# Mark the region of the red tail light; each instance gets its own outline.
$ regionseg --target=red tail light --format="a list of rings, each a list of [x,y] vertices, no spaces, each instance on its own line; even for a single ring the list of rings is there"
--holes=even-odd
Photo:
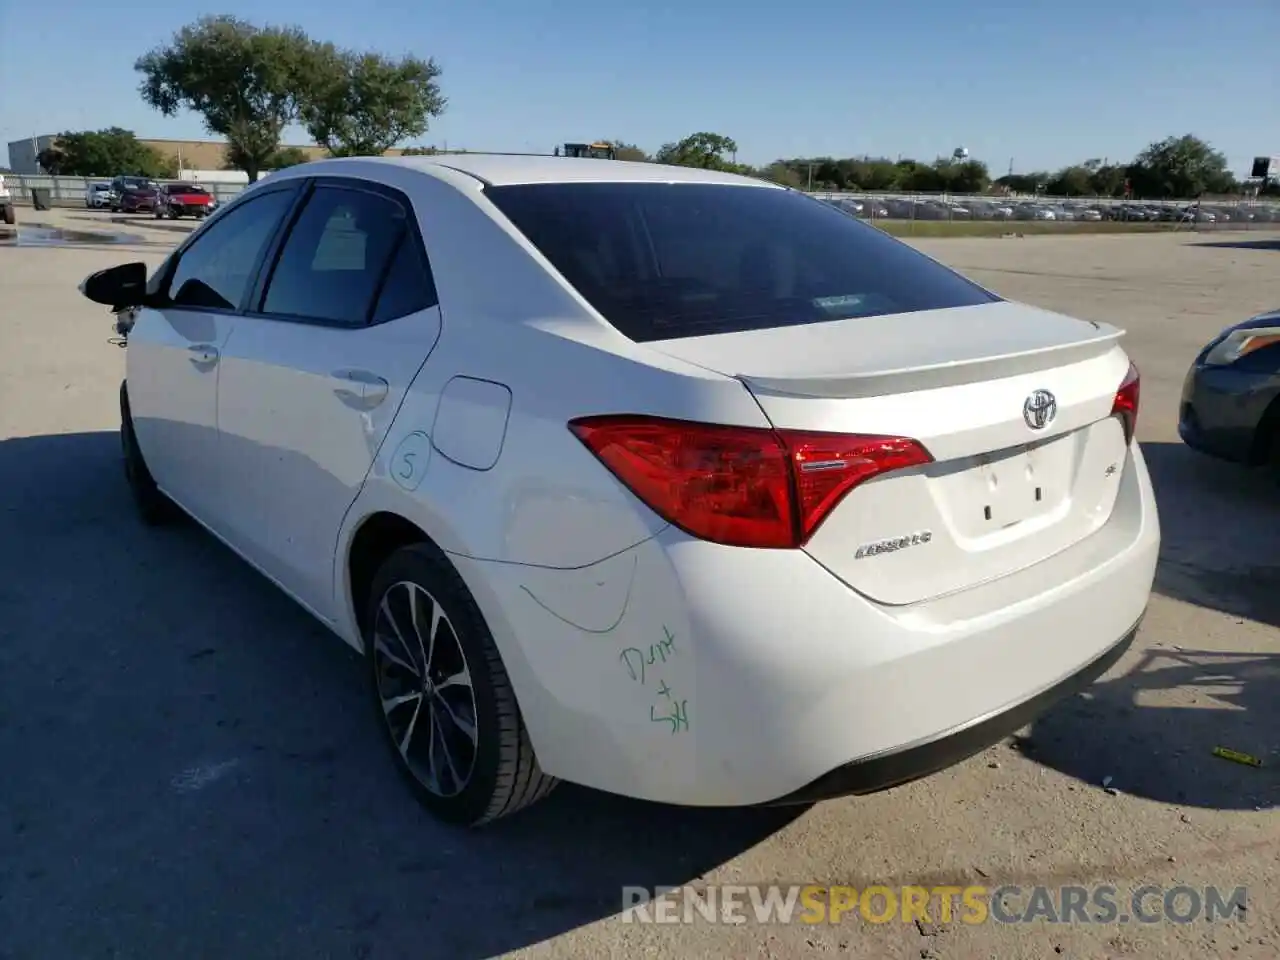
[[[1140,398],[1140,376],[1137,366],[1131,363],[1126,376],[1116,393],[1112,410],[1112,416],[1119,416],[1124,427],[1126,442],[1130,442],[1135,434]]]
[[[572,431],[613,474],[660,517],[698,538],[728,545],[768,548],[796,548],[806,543],[831,511],[857,484],[884,472],[930,462],[931,455],[915,440],[896,437],[837,434],[712,425],[640,416],[623,415],[580,418],[568,424]]]

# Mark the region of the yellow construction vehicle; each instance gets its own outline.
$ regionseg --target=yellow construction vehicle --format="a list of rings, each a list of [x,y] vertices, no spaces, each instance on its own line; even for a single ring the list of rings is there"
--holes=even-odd
[[[616,159],[615,149],[612,144],[605,142],[594,142],[592,143],[568,143],[564,144],[562,155],[568,157],[594,158],[612,160]]]

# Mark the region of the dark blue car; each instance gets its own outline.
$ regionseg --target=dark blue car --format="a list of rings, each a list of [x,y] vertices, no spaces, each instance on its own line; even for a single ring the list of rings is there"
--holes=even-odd
[[[1179,433],[1186,445],[1215,457],[1252,466],[1269,466],[1280,479],[1280,310],[1263,314],[1226,329],[1200,351],[1184,381],[1179,418]]]

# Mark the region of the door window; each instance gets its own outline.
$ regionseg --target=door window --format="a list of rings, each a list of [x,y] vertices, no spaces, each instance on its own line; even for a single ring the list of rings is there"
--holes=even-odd
[[[198,309],[237,310],[251,282],[257,264],[278,225],[292,206],[295,195],[293,190],[276,190],[246,200],[213,223],[182,253],[169,284],[171,306]]]
[[[261,312],[348,326],[362,326],[370,321],[378,292],[388,267],[395,265],[404,240],[413,241],[404,207],[388,197],[367,191],[322,185],[317,188],[306,204],[284,244],[265,293]]]

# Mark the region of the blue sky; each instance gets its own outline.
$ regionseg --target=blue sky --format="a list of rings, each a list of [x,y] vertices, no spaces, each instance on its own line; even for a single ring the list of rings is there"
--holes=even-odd
[[[43,7],[13,2],[0,4],[0,145],[32,134],[119,125],[146,137],[204,137],[198,116],[165,119],[137,97],[134,58],[204,12],[228,12],[259,22],[296,23],[314,36],[348,46],[436,57],[450,107],[421,142],[478,150],[548,151],[561,142],[608,136],[650,148],[703,129],[737,140],[740,160],[760,164],[783,155],[903,155],[929,160],[962,144],[998,172],[1056,167],[1091,156],[1127,160],[1151,140],[1192,131],[1224,151],[1239,175],[1255,154],[1280,154],[1280,3],[1275,0],[1080,0],[1072,4],[1003,0],[920,0],[907,4],[819,0],[789,5],[720,0],[561,0],[539,3],[516,0],[405,0],[226,2],[215,10],[194,0],[139,0],[120,6],[65,0]],[[290,142],[305,142],[305,133],[291,131]]]

